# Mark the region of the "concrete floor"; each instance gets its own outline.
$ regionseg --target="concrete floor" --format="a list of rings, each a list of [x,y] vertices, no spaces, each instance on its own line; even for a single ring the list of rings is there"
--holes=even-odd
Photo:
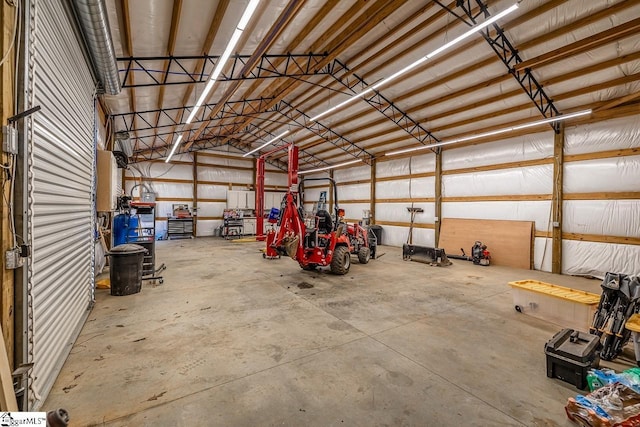
[[[570,426],[563,409],[568,397],[578,393],[572,385],[546,378],[543,345],[560,327],[516,312],[507,282],[529,278],[598,292],[599,281],[494,266],[484,268],[462,260],[443,268],[402,261],[400,248],[380,247],[383,257],[362,266],[354,259],[348,276],[302,271],[292,259],[264,260],[260,254],[263,243],[237,243],[214,238],[158,242],[157,258],[168,265],[163,285],[145,284],[141,294],[113,298],[107,290],[98,290],[96,304],[42,410],[64,407],[70,412],[73,426],[96,425],[122,426],[143,425],[176,426],[236,425],[467,426],[525,425],[530,426]]]

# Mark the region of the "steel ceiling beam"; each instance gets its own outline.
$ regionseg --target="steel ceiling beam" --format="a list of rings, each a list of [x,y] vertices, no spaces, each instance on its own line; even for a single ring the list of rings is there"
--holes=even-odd
[[[133,132],[158,128],[158,129],[169,126],[176,126],[180,124],[175,117],[182,117],[190,112],[193,106],[179,107],[149,110],[115,114],[110,115],[117,127],[117,131],[123,131]],[[276,112],[276,107],[267,108],[267,104],[273,98],[259,98],[255,99],[232,101],[226,103],[213,119],[224,119],[261,114],[267,112]],[[217,103],[203,105],[193,122],[196,123],[207,121],[210,113]],[[160,125],[160,119],[164,119],[166,124]],[[137,124],[143,123],[142,127],[133,127]],[[171,113],[179,113],[173,117],[172,118]],[[148,117],[154,117],[153,123]]]
[[[131,56],[117,58],[122,87],[126,88],[189,84],[206,82],[220,56],[216,55],[199,55],[197,56],[169,56],[139,57]],[[242,70],[251,58],[251,55],[234,55],[229,58],[231,64],[229,73],[223,72],[217,80],[222,81],[232,81],[262,79],[284,77],[304,77],[329,74],[328,66],[317,68],[318,64],[326,58],[326,54],[266,54],[261,56],[255,67],[243,75]],[[193,72],[187,71],[193,68],[193,63],[197,61],[202,65]],[[137,77],[137,82],[132,82],[130,78],[134,73]],[[167,64],[165,68],[158,69],[160,63]]]
[[[304,127],[309,131],[353,157],[361,160],[369,166],[375,156],[335,131],[317,121],[311,121],[309,116],[300,110],[295,108],[285,101],[281,100],[278,110],[281,114],[288,119]]]
[[[509,73],[516,79],[525,93],[534,104],[544,118],[551,118],[561,114],[533,75],[530,68],[521,68],[523,61],[518,52],[507,38],[502,27],[495,22],[488,27],[479,32],[508,69]],[[469,26],[475,25],[479,16],[483,15],[487,19],[490,15],[487,6],[482,0],[457,0],[457,6],[463,11],[464,16],[437,1],[438,4]],[[549,123],[554,132],[558,133],[560,128],[560,122]],[[478,12],[473,12],[474,6]]]
[[[277,135],[251,124],[250,124],[244,128],[244,131],[265,142],[274,138]],[[303,160],[308,164],[312,165],[314,168],[319,167],[328,166],[328,163],[309,152],[299,148],[299,160]],[[269,148],[271,149],[281,147],[290,143],[277,139]],[[236,148],[242,149],[246,152],[247,144],[246,143],[243,148],[241,148],[235,144]]]
[[[389,119],[423,145],[428,145],[440,142],[433,134],[395,105],[378,91],[374,90],[370,94],[361,98]],[[346,65],[336,59],[330,66],[330,75],[338,82],[355,94],[370,89],[369,85],[360,77],[356,74],[350,71]]]

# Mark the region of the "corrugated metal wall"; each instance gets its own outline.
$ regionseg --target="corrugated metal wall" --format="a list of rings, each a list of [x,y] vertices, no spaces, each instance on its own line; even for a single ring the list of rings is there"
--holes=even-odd
[[[28,397],[29,409],[34,410],[40,407],[52,386],[88,313],[94,281],[93,267],[94,207],[93,199],[95,150],[94,145],[94,82],[69,13],[62,1],[33,1],[30,6],[29,51],[29,71],[33,74],[31,104],[41,106],[42,110],[31,116],[32,124],[28,137],[29,179],[28,240],[33,247],[27,274],[28,359],[35,364],[30,374]]]

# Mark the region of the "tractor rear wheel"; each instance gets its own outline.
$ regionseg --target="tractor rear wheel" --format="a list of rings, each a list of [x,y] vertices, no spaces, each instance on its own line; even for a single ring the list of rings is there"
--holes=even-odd
[[[361,247],[358,253],[358,259],[361,264],[367,264],[369,261],[371,257],[371,253],[369,248],[367,247]]]
[[[345,246],[337,246],[334,251],[332,259],[330,265],[331,272],[338,275],[343,275],[348,273],[350,266],[350,256],[349,249]]]

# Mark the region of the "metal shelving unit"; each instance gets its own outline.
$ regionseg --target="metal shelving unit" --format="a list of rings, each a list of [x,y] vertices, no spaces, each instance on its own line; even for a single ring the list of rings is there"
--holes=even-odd
[[[225,218],[223,224],[222,236],[226,239],[237,238],[243,237],[244,229],[244,222],[243,218]]]
[[[167,231],[167,235],[168,239],[177,238],[193,238],[193,217],[189,217],[187,218],[168,218]]]

